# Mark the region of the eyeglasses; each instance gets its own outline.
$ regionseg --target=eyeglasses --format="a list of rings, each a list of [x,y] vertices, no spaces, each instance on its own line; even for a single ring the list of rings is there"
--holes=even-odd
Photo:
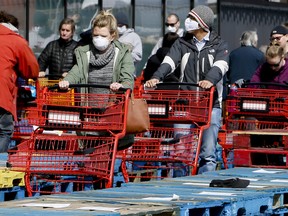
[[[177,24],[177,22],[175,23],[165,23],[166,27],[170,26],[173,27]]]
[[[279,62],[276,64],[269,64],[269,63],[267,64],[271,67],[279,67],[280,64],[282,60],[282,57]]]
[[[282,40],[281,39],[284,35],[281,36],[273,37],[270,38],[270,41],[274,41],[274,40],[278,41]]]

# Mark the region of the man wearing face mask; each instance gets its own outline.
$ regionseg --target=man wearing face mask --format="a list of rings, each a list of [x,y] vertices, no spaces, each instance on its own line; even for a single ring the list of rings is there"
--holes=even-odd
[[[204,131],[199,157],[200,159],[198,174],[209,171],[214,171],[216,167],[216,148],[218,133],[220,125],[222,110],[223,77],[228,70],[229,66],[229,55],[227,43],[220,38],[212,29],[212,27],[214,20],[214,13],[208,6],[200,5],[190,11],[186,20],[185,21],[185,29],[187,33],[185,36],[176,40],[157,71],[153,74],[152,79],[149,80],[144,84],[148,87],[153,87],[162,80],[165,76],[173,71],[177,65],[181,64],[180,82],[198,83],[199,86],[206,89],[216,86],[216,90],[214,96],[213,107],[210,127]],[[189,86],[184,86],[180,89],[189,89]],[[183,128],[187,126],[183,126],[179,128]]]
[[[127,45],[132,55],[133,61],[135,65],[142,60],[142,42],[140,36],[135,32],[133,28],[129,28],[129,24],[127,16],[122,12],[120,12],[116,14],[115,17],[117,20],[117,27],[119,34],[119,41]]]
[[[180,38],[181,36],[182,38],[184,31],[184,29],[180,28],[180,21],[178,15],[174,13],[172,13],[168,15],[165,25],[166,27],[166,31],[169,32],[174,32],[178,34]],[[150,55],[151,56],[155,54],[156,54],[157,50],[162,47],[163,39],[163,37],[161,37],[153,48]]]

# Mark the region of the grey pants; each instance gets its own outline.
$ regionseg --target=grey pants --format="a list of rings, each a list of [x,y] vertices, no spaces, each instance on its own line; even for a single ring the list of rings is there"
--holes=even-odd
[[[11,113],[7,111],[2,108],[0,108],[0,153],[2,153],[7,152],[11,137],[12,137],[14,129],[14,124],[13,117]]]

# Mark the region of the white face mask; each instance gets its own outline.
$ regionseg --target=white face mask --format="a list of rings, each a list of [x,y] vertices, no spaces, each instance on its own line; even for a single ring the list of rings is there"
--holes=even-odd
[[[169,32],[177,33],[176,32],[176,27],[174,26],[175,27],[169,26],[167,28],[168,33]]]
[[[103,51],[107,49],[111,42],[106,38],[101,36],[94,36],[93,39],[93,43],[96,49],[101,50],[99,51]]]
[[[189,19],[191,18],[186,18],[185,23],[185,29],[187,32],[200,29],[198,23],[194,20]]]
[[[118,31],[120,35],[124,34],[124,33],[127,29],[125,25],[121,26],[123,27],[117,27]]]

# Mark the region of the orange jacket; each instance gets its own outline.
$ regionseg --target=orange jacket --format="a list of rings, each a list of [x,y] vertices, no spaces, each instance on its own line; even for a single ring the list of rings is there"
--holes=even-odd
[[[25,79],[33,78],[33,79],[38,77],[39,72],[39,68],[36,57],[34,55],[33,51],[29,47],[27,41],[19,35],[15,33],[8,28],[0,24],[0,107],[10,112],[13,116],[15,120],[17,120],[16,109],[17,89],[18,91],[17,82],[17,77],[21,77]]]

